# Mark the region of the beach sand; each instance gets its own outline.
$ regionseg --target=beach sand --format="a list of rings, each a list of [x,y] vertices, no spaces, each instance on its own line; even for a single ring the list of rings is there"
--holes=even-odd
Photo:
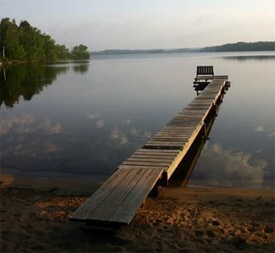
[[[0,219],[1,231],[0,252],[134,252],[266,252],[274,252],[275,246],[275,234],[274,230],[275,220],[274,189],[241,189],[197,188],[193,187],[183,188],[165,188],[159,197],[147,199],[144,206],[140,208],[130,226],[119,228],[113,235],[106,232],[88,234],[84,234],[82,230],[82,224],[72,222],[68,220],[69,215],[86,200],[89,195],[89,189],[80,193],[75,194],[73,189],[53,187],[44,188],[19,186],[14,184],[13,177],[6,175],[1,177],[1,202]]]

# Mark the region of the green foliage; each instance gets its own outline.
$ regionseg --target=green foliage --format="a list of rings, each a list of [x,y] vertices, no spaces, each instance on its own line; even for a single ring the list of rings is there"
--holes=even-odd
[[[78,46],[73,47],[72,51],[71,52],[71,58],[75,60],[82,60],[89,59],[89,54],[88,47],[82,44],[81,44]]]
[[[261,41],[259,42],[255,42],[247,43],[243,42],[233,43],[222,45],[220,46],[206,47],[200,50],[202,52],[223,52],[242,51],[275,51],[275,42],[265,42]]]
[[[50,36],[46,34],[42,34],[41,31],[36,28],[31,26],[27,21],[21,21],[19,27],[16,23],[14,19],[11,22],[9,18],[3,18],[0,23],[0,42],[1,60],[12,61],[47,61],[66,60],[71,58],[75,60],[82,59],[89,59],[89,55],[88,48],[82,44],[73,48],[71,55],[65,45],[56,44],[56,42]]]
[[[69,69],[66,67],[56,67],[46,66],[43,64],[31,63],[29,64],[21,64],[17,66],[9,65],[4,68],[0,67],[0,108],[3,104],[7,107],[12,107],[19,102],[20,99],[31,100],[34,95],[40,93],[46,87],[52,84],[59,74],[65,73]]]

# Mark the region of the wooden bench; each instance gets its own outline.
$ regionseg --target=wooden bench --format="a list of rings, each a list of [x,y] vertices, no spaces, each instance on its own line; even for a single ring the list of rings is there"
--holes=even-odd
[[[213,66],[197,66],[196,76],[193,83],[194,84],[193,86],[197,92],[197,94],[199,90],[200,91],[204,90],[206,87],[210,82],[212,80],[215,78],[214,73],[214,71]]]
[[[197,66],[196,76],[195,78],[195,82],[193,83],[196,83],[200,80],[202,80],[206,81],[210,79],[214,79],[214,71],[213,66]]]

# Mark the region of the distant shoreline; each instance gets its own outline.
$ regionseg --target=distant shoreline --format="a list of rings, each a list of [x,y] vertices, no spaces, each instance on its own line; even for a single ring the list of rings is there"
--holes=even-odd
[[[96,51],[90,52],[90,55],[111,55],[134,54],[151,54],[174,53],[194,53],[199,52],[197,53],[212,52],[244,52],[267,51],[275,51],[275,42],[265,42],[259,41],[261,42],[254,42],[248,43],[246,42],[230,43],[219,46],[215,46],[198,48],[186,48],[164,49],[108,49],[101,51]]]

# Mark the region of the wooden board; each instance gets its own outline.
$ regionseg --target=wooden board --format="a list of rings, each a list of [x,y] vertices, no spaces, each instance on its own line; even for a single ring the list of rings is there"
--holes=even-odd
[[[168,161],[150,160],[141,160],[143,159],[129,160],[128,159],[121,164],[122,165],[134,165],[155,167],[161,167],[165,168],[169,166],[171,162],[172,161]]]
[[[162,170],[156,169],[152,170],[146,170],[143,175],[143,176],[132,190],[127,196],[124,200],[122,204],[118,207],[109,219],[110,222],[118,222],[122,224],[130,224],[130,223],[134,217],[138,209],[143,201],[152,189],[155,184],[160,177],[162,173]]]
[[[154,169],[150,169],[142,168],[134,170],[128,167],[127,169],[120,169],[113,174],[91,197],[76,210],[70,219],[76,221],[100,221],[104,222],[108,221],[118,223],[129,224],[143,200],[147,196],[154,185],[161,176],[163,169],[158,168]]]
[[[90,212],[87,218],[89,220],[96,220],[101,221],[108,220],[111,215],[112,215],[114,211],[121,203],[137,183],[143,175],[143,169],[136,169],[134,170],[129,170],[129,172],[122,182],[121,181],[118,187],[107,196],[102,203],[95,208],[92,212]]]
[[[70,218],[72,220],[77,220],[81,221],[81,220],[85,221],[88,217],[90,213],[91,212],[101,204],[102,204],[105,199],[114,191],[127,176],[130,172],[130,170],[126,169],[122,169],[114,172],[114,173],[95,193],[76,210]]]
[[[111,177],[84,203],[76,210],[70,219],[76,221],[97,222],[116,224],[130,224],[136,213],[143,201],[160,178],[163,173],[166,173],[167,178],[169,179],[190,148],[193,142],[204,125],[204,120],[213,106],[214,107],[217,100],[221,95],[222,89],[227,78],[215,76],[214,80],[185,108],[180,111],[177,115],[141,148],[135,152],[121,164]]]

